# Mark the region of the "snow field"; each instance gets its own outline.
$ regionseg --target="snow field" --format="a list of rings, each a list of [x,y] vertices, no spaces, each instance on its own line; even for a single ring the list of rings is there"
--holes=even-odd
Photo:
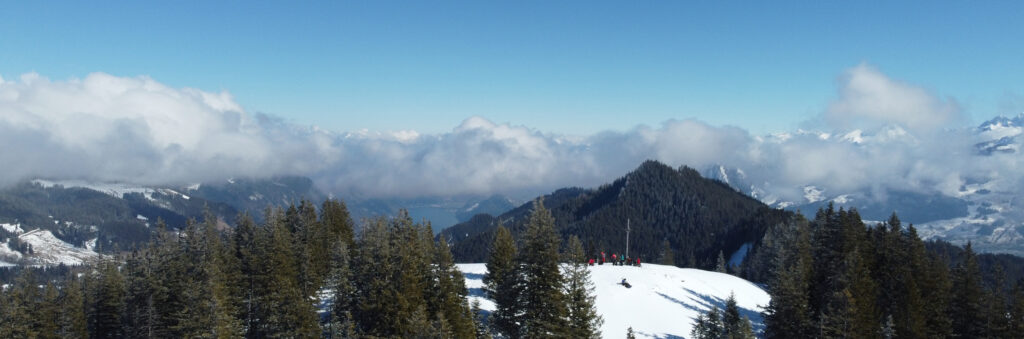
[[[763,328],[760,313],[770,300],[770,296],[757,285],[737,277],[722,273],[650,264],[645,264],[641,267],[600,265],[590,267],[597,310],[605,320],[601,329],[603,338],[624,338],[628,327],[632,327],[639,338],[680,338],[689,337],[695,319],[713,306],[724,308],[725,301],[733,292],[742,315],[750,318],[756,332]],[[458,264],[459,269],[465,274],[467,287],[470,291],[469,301],[480,300],[482,310],[493,311],[495,307],[494,303],[484,297],[482,277],[486,272],[485,264]],[[624,277],[633,288],[626,288],[619,284]]]

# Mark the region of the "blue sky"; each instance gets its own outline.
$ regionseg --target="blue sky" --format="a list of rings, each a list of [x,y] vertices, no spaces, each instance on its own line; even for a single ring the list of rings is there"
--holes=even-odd
[[[923,87],[941,98],[952,97],[975,123],[995,115],[1024,112],[1024,5],[1020,2],[809,2],[760,4],[708,2],[442,2],[341,1],[292,3],[236,1],[171,2],[6,2],[0,12],[0,75],[9,80],[31,71],[57,81],[103,71],[120,77],[145,75],[170,86],[230,92],[247,111],[274,114],[301,125],[314,124],[330,130],[416,130],[428,134],[449,131],[471,115],[555,133],[584,135],[606,130],[625,130],[639,124],[655,126],[667,120],[694,118],[715,125],[736,125],[756,134],[791,130],[819,115],[836,96],[837,78],[846,70],[866,62],[893,79]]]

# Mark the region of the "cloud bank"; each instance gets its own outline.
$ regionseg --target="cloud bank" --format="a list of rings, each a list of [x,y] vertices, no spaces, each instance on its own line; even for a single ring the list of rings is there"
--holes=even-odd
[[[570,137],[542,132],[537,129],[471,117],[447,133],[424,135],[411,131],[384,132],[372,131],[335,132],[291,124],[272,116],[248,113],[226,92],[214,93],[188,88],[172,88],[146,77],[119,77],[97,72],[82,79],[53,81],[32,73],[15,80],[0,80],[0,186],[34,178],[127,182],[142,184],[184,184],[222,180],[231,177],[310,176],[328,193],[369,197],[405,197],[503,193],[538,193],[565,186],[594,186],[623,175],[647,158],[700,169],[717,164],[744,169],[751,183],[771,188],[780,199],[798,200],[806,184],[837,191],[889,188],[954,194],[970,178],[1001,176],[1010,184],[1019,186],[1022,164],[1019,154],[979,157],[973,147],[978,137],[967,127],[952,128],[964,118],[957,102],[940,98],[923,89],[891,79],[869,66],[853,67],[840,78],[837,96],[819,118],[827,124],[822,132],[798,131],[765,136],[753,135],[739,127],[710,125],[696,120],[672,120],[655,127],[639,126],[623,132],[605,132],[583,137]]]

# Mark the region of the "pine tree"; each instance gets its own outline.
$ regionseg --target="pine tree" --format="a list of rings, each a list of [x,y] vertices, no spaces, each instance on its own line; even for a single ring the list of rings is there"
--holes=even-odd
[[[241,282],[241,314],[242,324],[246,337],[263,337],[262,327],[258,322],[263,311],[261,292],[266,291],[265,284],[266,269],[265,258],[261,251],[265,248],[263,233],[248,214],[240,214],[237,219],[236,226],[232,239],[234,255],[238,263]]]
[[[480,307],[480,303],[478,299],[474,299],[471,303],[471,310],[473,317],[476,330],[475,337],[481,339],[487,339],[492,338],[490,329],[487,321],[486,316],[483,312]]]
[[[922,285],[924,308],[926,328],[925,338],[944,338],[952,335],[952,320],[949,314],[952,284],[950,280],[948,267],[945,260],[933,255],[926,258],[925,272],[920,278]]]
[[[327,326],[328,337],[335,338],[347,338],[355,336],[355,325],[352,313],[355,295],[355,288],[353,284],[348,245],[347,241],[339,239],[336,246],[331,249],[331,272],[328,279],[328,284],[333,292],[333,301],[330,312],[330,317]],[[337,235],[340,239],[343,235]]]
[[[554,227],[554,219],[551,214],[543,205],[542,200],[536,200],[533,205],[524,237],[524,246],[520,256],[523,269],[524,289],[521,299],[526,312],[523,318],[522,329],[524,337],[539,338],[562,337],[566,328],[565,316],[567,312],[565,308],[565,298],[562,289],[564,279],[559,268],[559,239]]]
[[[59,300],[59,292],[52,282],[48,282],[45,286],[37,311],[37,315],[38,319],[36,321],[38,325],[37,332],[39,338],[58,338],[59,328],[60,307]]]
[[[727,267],[723,252],[721,251],[720,250],[717,258],[715,271],[721,273],[727,273]]]
[[[472,315],[466,300],[468,293],[465,284],[465,278],[455,265],[447,242],[442,236],[436,246],[434,265],[436,269],[435,273],[437,284],[436,292],[439,300],[439,312],[448,324],[455,338],[475,338],[475,328]]]
[[[587,259],[583,249],[582,242],[574,235],[569,238],[566,255],[565,280],[564,294],[566,297],[568,316],[567,336],[574,338],[597,338],[601,337],[600,328],[604,321],[597,312],[595,303],[594,288],[590,278],[590,271],[586,263]]]
[[[206,274],[204,290],[209,290],[209,299],[203,304],[210,310],[206,313],[211,314],[210,328],[204,330],[211,336],[219,338],[237,338],[243,335],[242,311],[241,313],[243,294],[240,288],[243,281],[240,271],[239,262],[227,240],[223,238],[217,228],[218,219],[207,210],[205,214],[204,231],[204,237],[206,253],[205,260],[201,263]]]
[[[33,270],[29,269],[24,269],[16,279],[13,285],[10,292],[6,293],[7,303],[4,316],[4,321],[0,326],[0,335],[7,338],[27,338],[39,336],[36,310],[41,296]]]
[[[268,269],[268,293],[266,297],[267,315],[264,319],[269,336],[315,336],[319,334],[318,321],[315,310],[311,302],[305,298],[299,281],[298,262],[299,257],[296,253],[296,249],[292,234],[280,213],[274,213],[268,221],[271,233]]]
[[[506,228],[499,224],[495,232],[494,239],[492,243],[490,255],[486,264],[487,272],[482,279],[486,285],[485,290],[488,298],[495,301],[496,309],[490,316],[490,322],[494,330],[510,338],[520,338],[519,331],[523,313],[521,308],[520,297],[522,282],[517,261],[517,253],[514,241],[511,234]]]
[[[88,337],[88,325],[85,308],[82,286],[78,278],[70,274],[65,280],[61,302],[60,328],[59,333],[61,338],[84,338]]]
[[[698,316],[691,332],[691,336],[696,339],[713,339],[724,338],[725,329],[725,325],[722,320],[722,315],[717,306],[713,306],[709,311]]]
[[[950,313],[953,335],[960,337],[979,338],[985,336],[987,331],[985,327],[984,309],[982,304],[984,295],[981,279],[981,273],[972,247],[969,242],[964,249],[963,260],[953,271],[953,298],[951,302]]]
[[[387,222],[384,218],[379,217],[366,223],[361,231],[356,251],[358,259],[352,261],[353,281],[358,283],[353,304],[355,311],[353,313],[358,332],[363,335],[382,337],[397,336],[395,323],[399,323],[396,299],[398,293],[393,278],[398,269],[395,251],[388,239]]]
[[[765,334],[766,338],[805,338],[813,335],[810,308],[808,297],[808,284],[810,273],[811,251],[809,241],[809,232],[806,221],[800,219],[795,222],[794,233],[790,239],[784,239],[786,244],[778,247],[779,251],[775,257],[775,279],[769,284],[769,293],[773,296],[764,312]]]
[[[97,273],[93,280],[90,300],[91,302],[89,316],[91,338],[119,338],[123,336],[122,318],[124,307],[125,284],[116,263],[105,259],[97,268]]]
[[[667,238],[663,240],[662,247],[661,259],[660,264],[665,265],[671,266],[675,266],[674,253],[669,242]]]
[[[127,336],[137,338],[152,338],[155,325],[156,309],[153,296],[155,283],[148,256],[134,249],[126,261],[125,266],[127,289],[126,293],[125,330]]]
[[[1024,279],[1022,279],[1017,281],[1011,296],[1010,317],[1009,328],[1012,333],[1024,333]]]

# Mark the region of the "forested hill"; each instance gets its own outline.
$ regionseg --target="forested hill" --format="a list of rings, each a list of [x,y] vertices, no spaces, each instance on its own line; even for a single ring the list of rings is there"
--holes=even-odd
[[[626,223],[630,221],[630,255],[645,261],[662,262],[666,243],[671,249],[671,258],[674,263],[707,268],[713,266],[720,252],[727,257],[746,243],[752,243],[762,236],[768,225],[788,220],[790,213],[770,208],[720,182],[703,178],[697,171],[688,167],[676,169],[656,161],[646,161],[635,170],[611,183],[592,189],[562,189],[543,197],[545,206],[550,209],[556,220],[556,226],[564,239],[574,234],[583,241],[588,255],[593,256],[600,252],[623,253],[626,249]],[[440,234],[453,243],[453,253],[458,262],[483,262],[499,220],[515,234],[524,230],[525,218],[530,208],[529,203],[497,217],[480,215],[465,223],[456,225]]]

